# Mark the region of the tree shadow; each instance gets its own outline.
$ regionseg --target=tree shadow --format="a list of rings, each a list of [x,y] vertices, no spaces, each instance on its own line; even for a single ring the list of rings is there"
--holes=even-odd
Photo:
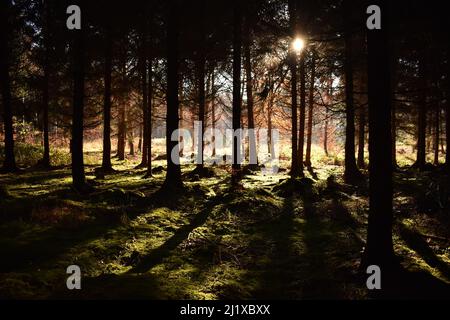
[[[48,211],[54,209],[57,216],[59,208],[65,208],[67,200],[76,200],[81,201],[83,206],[89,201],[100,202],[99,198],[84,197],[67,188],[57,190],[44,195],[37,195],[26,200],[22,200],[9,204],[5,209],[3,204],[0,208],[2,228],[10,225],[19,227],[30,228],[29,222],[34,224],[32,233],[11,230],[11,238],[2,237],[0,244],[0,255],[2,259],[0,266],[0,272],[10,272],[25,269],[30,266],[40,265],[58,257],[74,247],[103,237],[111,230],[123,227],[126,222],[148,212],[149,208],[154,209],[158,207],[158,203],[152,201],[153,194],[148,198],[138,199],[132,203],[126,193],[120,201],[127,208],[126,213],[118,205],[112,209],[99,207],[95,207],[95,212],[91,213],[95,219],[79,223],[73,227],[58,223],[50,224],[34,222],[32,216],[35,208],[39,208],[43,204],[42,211]],[[80,208],[69,206],[67,210],[74,211],[74,215],[81,214],[84,207]],[[9,216],[5,216],[1,211],[10,212]],[[113,193],[113,197],[117,199],[118,195]],[[94,210],[90,208],[85,210]]]
[[[403,224],[399,224],[399,232],[403,240],[405,241],[409,248],[413,249],[427,264],[434,268],[438,269],[446,278],[450,279],[450,265],[441,260],[433,251],[422,237],[422,236],[413,230],[409,228]]]
[[[433,299],[447,299],[450,295],[450,285],[425,271],[412,271],[405,269],[403,266],[399,265],[392,270],[386,272],[382,270],[381,279],[381,290],[372,290],[369,292],[369,296],[376,299],[388,300]]]
[[[301,196],[302,210],[298,211],[297,198],[293,197],[285,198],[281,214],[263,231],[268,242],[274,242],[274,247],[270,259],[259,279],[260,285],[255,292],[255,298],[260,299],[338,299],[347,298],[352,293],[348,287],[357,287],[360,283],[355,269],[348,260],[352,258],[357,259],[360,247],[359,243],[356,239],[339,236],[346,233],[346,227],[335,221],[326,221],[322,216],[314,197],[305,191]]]
[[[187,225],[181,227],[163,244],[159,247],[151,251],[147,255],[139,257],[138,263],[127,272],[128,274],[137,273],[144,273],[162,262],[164,258],[168,257],[174,249],[175,249],[185,240],[186,240],[191,232],[205,223],[209,216],[213,208],[216,204],[216,201],[211,201],[204,209],[197,213],[191,222]]]
[[[146,299],[154,300],[167,299],[166,295],[161,290],[161,284],[165,280],[150,274],[122,274],[120,275],[111,274],[95,277],[84,277],[81,282],[82,290],[67,290],[66,286],[61,286],[50,295],[49,299],[68,300],[76,299],[79,300],[123,300]]]
[[[266,228],[262,229],[263,236],[269,243],[273,243],[273,250],[270,254],[269,263],[266,265],[260,279],[258,279],[259,287],[254,294],[256,299],[287,299],[293,295],[289,288],[289,284],[293,283],[294,273],[294,264],[292,250],[292,244],[290,238],[295,231],[295,226],[293,222],[294,218],[294,208],[293,197],[285,198],[281,214]],[[252,246],[251,242],[249,245]]]
[[[70,171],[64,169],[60,169],[58,168],[53,170],[47,171],[40,170],[26,171],[21,172],[16,175],[12,177],[1,177],[7,183],[14,183],[15,185],[20,184],[35,184],[39,182],[46,181],[53,179],[61,179],[66,178],[70,176]]]

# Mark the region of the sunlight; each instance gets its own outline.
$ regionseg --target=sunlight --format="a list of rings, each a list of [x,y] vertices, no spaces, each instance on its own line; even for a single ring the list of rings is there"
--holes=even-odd
[[[293,44],[293,48],[296,53],[300,53],[304,48],[305,46],[305,42],[302,38],[298,37],[294,40]]]

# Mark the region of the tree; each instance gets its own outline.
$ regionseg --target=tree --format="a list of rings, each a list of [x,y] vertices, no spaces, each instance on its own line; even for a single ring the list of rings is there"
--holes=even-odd
[[[43,157],[41,161],[41,165],[46,168],[50,167],[50,155],[49,132],[49,103],[50,69],[50,54],[51,50],[50,33],[50,23],[51,19],[50,14],[50,5],[48,0],[44,0],[43,3],[42,14],[44,22],[43,25],[44,48],[45,52],[43,71],[44,71],[44,77],[42,85],[42,105],[44,149],[43,153]]]
[[[354,125],[355,112],[353,90],[353,76],[352,35],[352,0],[344,0],[344,4],[343,8],[344,12],[344,25],[345,55],[344,62],[345,84],[346,123],[345,140],[345,167],[344,178],[347,183],[354,183],[361,179],[361,174],[356,165],[355,150],[355,123]]]
[[[138,65],[140,76],[141,92],[142,96],[143,128],[142,157],[140,165],[137,167],[144,167],[149,168],[148,162],[149,160],[149,156],[148,152],[149,148],[149,103],[151,103],[148,94],[149,87],[147,78],[148,74],[148,41],[149,43],[148,34],[149,24],[151,24],[151,17],[147,23],[148,6],[145,1],[140,1],[140,7],[142,10],[140,20],[140,27],[139,34],[140,32],[139,44]],[[151,169],[149,175],[147,171],[146,177],[151,175]]]
[[[387,271],[392,265],[394,255],[392,237],[392,223],[393,219],[392,204],[392,174],[393,168],[392,164],[391,115],[391,101],[390,60],[388,39],[389,29],[389,8],[386,0],[374,1],[382,9],[382,29],[367,30],[368,64],[368,91],[369,113],[369,174],[370,174],[368,231],[367,230],[366,256],[368,265],[377,264],[382,270]]]
[[[292,119],[291,130],[292,147],[291,158],[291,169],[290,174],[292,178],[298,177],[300,172],[298,154],[297,143],[298,139],[297,122],[297,107],[298,109],[297,100],[297,58],[294,50],[291,50],[289,60],[289,65],[291,76],[291,115]],[[295,39],[297,35],[297,5],[296,0],[289,0],[288,4],[290,24],[290,28],[292,33],[292,39]]]
[[[307,136],[307,145],[306,150],[305,163],[308,168],[311,168],[312,165],[311,160],[311,153],[312,135],[313,123],[314,101],[314,87],[316,67],[316,53],[313,51],[311,59],[311,66],[310,83],[309,92],[308,113]]]
[[[204,19],[205,1],[203,0],[198,2],[198,15],[199,13],[198,22],[198,46],[196,60],[196,76],[197,80],[198,100],[198,120],[200,123],[200,129],[198,133],[197,141],[198,145],[198,158],[197,169],[199,170],[203,169],[204,161],[204,142],[203,138],[205,129],[205,109],[206,105],[205,88],[205,70],[206,66],[205,47],[205,30]]]
[[[148,105],[149,101],[148,96],[148,90],[149,88],[147,78],[148,74],[147,67],[148,42],[147,35],[148,29],[145,15],[146,11],[145,9],[146,7],[144,3],[143,13],[140,24],[141,24],[139,52],[139,66],[141,90],[142,98],[141,96],[143,115],[143,145],[142,160],[140,166],[147,167],[148,169],[148,160],[149,156],[148,152],[149,138],[149,110]]]
[[[172,140],[172,135],[178,128],[179,115],[178,113],[179,109],[178,90],[179,85],[178,70],[179,63],[178,59],[179,33],[179,11],[180,9],[179,0],[170,0],[169,3],[167,31],[167,103],[166,126],[166,143],[167,165],[167,172],[164,187],[173,189],[182,187],[183,185],[181,178],[181,170],[179,162],[179,150],[178,143]]]
[[[427,124],[426,126],[427,114],[427,55],[424,51],[419,62],[419,77],[421,82],[421,86],[419,99],[418,106],[418,112],[417,135],[418,138],[417,143],[417,154],[416,161],[414,166],[420,170],[424,168],[426,161],[426,132]]]
[[[128,102],[126,97],[127,85],[127,64],[126,66],[127,58],[127,49],[122,48],[122,54],[120,58],[120,65],[121,87],[121,96],[119,100],[118,128],[117,141],[117,156],[118,160],[125,160],[126,133],[127,129],[126,120],[126,103]]]
[[[303,170],[304,172],[304,155],[305,133],[306,107],[306,67],[305,54],[303,50],[300,56],[300,64],[299,68],[300,76],[300,116],[299,127],[298,150],[298,155],[299,175],[302,176],[304,175]]]
[[[358,133],[358,150],[357,161],[357,165],[360,169],[365,167],[364,153],[365,145],[365,136],[366,116],[366,112],[365,107],[361,105],[359,108],[359,113],[358,126],[359,124]]]
[[[448,172],[450,172],[450,45],[448,45],[447,48],[447,57],[446,80],[446,104],[445,115],[446,135],[446,155],[445,164]]]
[[[104,63],[104,92],[103,115],[103,141],[102,164],[102,169],[104,172],[108,172],[112,171],[111,156],[111,93],[112,71],[112,42],[111,27],[108,22],[105,32],[104,47],[104,54],[105,58]]]
[[[244,35],[244,53],[245,61],[244,61],[246,76],[246,83],[247,105],[247,111],[249,135],[249,146],[250,164],[250,168],[256,168],[257,164],[257,159],[256,136],[254,130],[255,129],[254,110],[253,85],[252,69],[251,52],[252,37],[251,32],[250,26],[251,22],[250,19],[250,15],[247,7],[247,13],[244,26],[245,30]]]
[[[2,44],[0,47],[0,82],[2,98],[3,114],[5,141],[5,157],[2,169],[3,172],[13,172],[17,170],[14,152],[14,135],[13,130],[12,107],[10,71],[10,39],[12,30],[11,29],[10,12],[12,4],[10,0],[0,1],[0,43]]]
[[[236,185],[240,182],[241,168],[241,163],[240,150],[241,138],[238,132],[241,128],[241,57],[242,35],[241,29],[242,25],[242,14],[239,0],[233,0],[233,96],[232,119],[232,126],[235,134],[233,137],[233,152],[232,175],[232,185]]]
[[[148,128],[146,133],[147,137],[147,176],[152,176],[152,127],[153,129],[152,123],[153,101],[153,56],[150,49],[149,51],[148,64],[148,110],[147,114]]]
[[[85,33],[83,26],[82,26],[81,30],[71,30],[73,37],[71,52],[72,50],[73,90],[72,131],[71,149],[72,161],[72,172],[73,186],[76,190],[81,192],[86,189],[83,153],[83,130],[84,112],[85,78]]]

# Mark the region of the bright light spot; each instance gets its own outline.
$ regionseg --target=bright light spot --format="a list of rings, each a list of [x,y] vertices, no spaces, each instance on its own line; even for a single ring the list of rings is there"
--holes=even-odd
[[[294,51],[298,53],[302,51],[305,45],[305,44],[304,40],[300,38],[296,38],[293,43],[293,47]]]

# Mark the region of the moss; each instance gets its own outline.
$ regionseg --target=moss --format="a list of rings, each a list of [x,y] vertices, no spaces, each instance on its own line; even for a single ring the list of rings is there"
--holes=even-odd
[[[0,282],[0,295],[7,297],[40,298],[133,298],[171,299],[336,298],[366,298],[367,294],[357,275],[367,220],[367,191],[362,187],[347,186],[341,182],[342,169],[327,163],[316,169],[317,181],[309,178],[290,180],[283,172],[273,176],[265,176],[257,172],[243,179],[243,191],[230,189],[229,173],[224,168],[214,167],[214,177],[186,182],[183,192],[164,195],[164,200],[155,196],[164,181],[164,173],[144,179],[145,170],[136,170],[137,160],[131,158],[126,161],[112,161],[116,171],[95,182],[96,191],[88,197],[70,191],[71,178],[69,169],[60,169],[49,172],[25,172],[17,176],[7,175],[0,177],[0,183],[7,191],[9,198],[0,201],[0,254],[2,258]],[[438,217],[414,215],[414,195],[431,177],[416,173],[398,173],[394,179],[400,191],[395,204],[409,215],[396,213],[397,219],[409,218],[403,223],[415,233],[443,234]],[[395,238],[396,252],[403,257],[403,262],[408,268],[426,271],[442,279],[448,279],[443,266],[449,263],[450,254],[442,243],[430,241],[427,245],[405,241],[397,228]],[[64,288],[67,266],[75,263],[82,267],[84,279],[82,292],[69,292]],[[100,159],[99,154],[95,152],[89,155],[98,167]],[[93,179],[95,166],[87,166],[87,177]],[[183,166],[183,174],[191,173],[195,166]],[[146,268],[139,272],[132,271],[144,261]],[[332,187],[326,179],[331,175],[335,176]],[[154,162],[155,166],[165,165],[162,160]]]

